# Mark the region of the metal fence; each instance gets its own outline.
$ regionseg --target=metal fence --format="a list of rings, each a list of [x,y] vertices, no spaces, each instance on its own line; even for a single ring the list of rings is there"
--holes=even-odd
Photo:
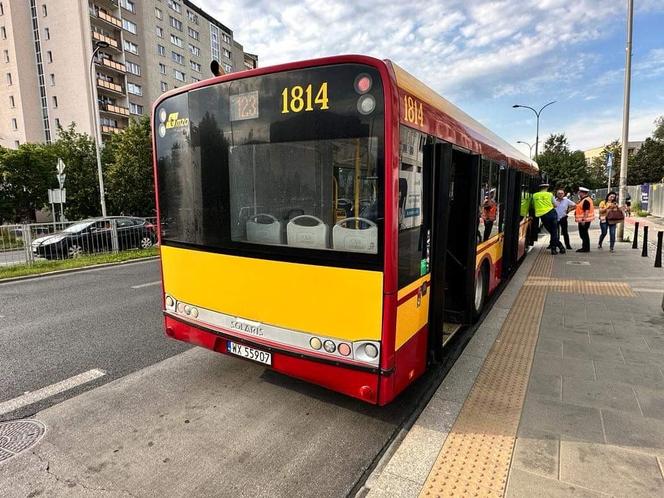
[[[0,225],[0,266],[7,266],[33,263],[42,260],[63,260],[98,253],[106,253],[149,248],[157,243],[157,231],[156,218],[118,217],[109,217],[70,222],[63,222],[31,224]]]
[[[649,184],[648,206],[647,211],[654,216],[664,217],[664,183],[657,184]],[[642,207],[642,194],[641,185],[635,186],[628,186],[627,190],[631,198],[632,210],[637,204]],[[608,192],[606,188],[598,189],[593,191],[594,198],[598,200],[604,199]],[[617,187],[611,189],[616,192],[619,191]]]

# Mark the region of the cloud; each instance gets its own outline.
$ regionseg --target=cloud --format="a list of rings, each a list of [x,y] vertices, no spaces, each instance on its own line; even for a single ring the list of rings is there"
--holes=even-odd
[[[594,117],[583,117],[574,121],[565,128],[565,132],[573,149],[585,150],[604,145],[614,140],[622,138],[622,109],[614,108]],[[662,113],[651,109],[635,109],[631,111],[629,131],[629,141],[643,140],[651,135],[654,128],[654,121]]]

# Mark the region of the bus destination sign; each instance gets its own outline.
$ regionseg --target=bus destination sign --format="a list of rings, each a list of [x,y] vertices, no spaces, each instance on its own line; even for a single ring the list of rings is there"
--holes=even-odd
[[[235,121],[259,118],[259,98],[258,91],[253,91],[251,92],[243,93],[230,96],[230,120]]]

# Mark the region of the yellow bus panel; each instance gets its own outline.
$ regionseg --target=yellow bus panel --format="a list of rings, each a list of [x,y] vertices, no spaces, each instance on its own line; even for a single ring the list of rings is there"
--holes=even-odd
[[[267,324],[347,340],[381,340],[383,283],[382,272],[301,264],[240,257],[186,249],[162,246],[161,254],[165,292],[180,300],[208,309]]]
[[[397,313],[395,350],[397,350],[428,323],[430,290],[428,287],[426,294],[422,296],[418,306],[418,294],[416,293],[406,300],[406,296],[412,293],[422,286],[422,283],[430,281],[430,275],[426,275],[398,291],[398,300],[405,299],[398,307]]]

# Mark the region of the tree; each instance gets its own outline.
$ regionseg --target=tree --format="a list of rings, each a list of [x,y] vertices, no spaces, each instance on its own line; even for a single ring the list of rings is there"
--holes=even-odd
[[[107,187],[109,204],[114,212],[128,214],[144,216],[154,216],[155,210],[150,119],[146,116],[138,120],[131,120],[127,128],[114,136],[105,147],[105,152],[108,157],[108,170],[105,176]]]
[[[628,172],[628,184],[633,185],[639,185],[645,183],[654,183],[664,181],[664,141],[647,138],[642,146],[630,159],[630,164]]]
[[[613,154],[613,160],[611,184],[617,188],[619,183],[620,173],[622,146],[619,140],[615,140],[605,146],[600,155],[594,158],[593,159],[590,166],[592,171],[595,175],[601,173],[601,181],[598,182],[597,188],[606,187],[608,183],[608,179],[606,169],[609,153]]]
[[[654,123],[656,127],[652,134],[652,138],[657,141],[664,142],[664,116],[660,116],[660,117],[656,119]]]
[[[58,157],[62,159],[66,166],[65,172],[66,176],[65,187],[67,191],[67,202],[65,206],[65,212],[68,219],[79,219],[92,216],[97,216],[101,214],[95,143],[92,137],[84,133],[77,132],[73,123],[67,128],[59,128],[58,133],[58,138],[53,144],[53,148]]]
[[[55,168],[57,160],[51,146],[42,144],[22,144],[16,150],[4,149],[0,152],[0,199],[0,219],[14,222],[29,221],[35,221],[35,210],[39,210],[47,204],[48,200],[47,190],[57,183],[55,176]]]
[[[586,186],[590,188],[596,188],[596,181],[592,178],[587,166],[585,157],[582,151],[570,151],[567,139],[564,134],[552,134],[546,141],[544,147],[544,151],[538,156],[537,161],[541,171],[545,175],[553,186],[562,188],[568,191],[574,191],[580,186]]]

